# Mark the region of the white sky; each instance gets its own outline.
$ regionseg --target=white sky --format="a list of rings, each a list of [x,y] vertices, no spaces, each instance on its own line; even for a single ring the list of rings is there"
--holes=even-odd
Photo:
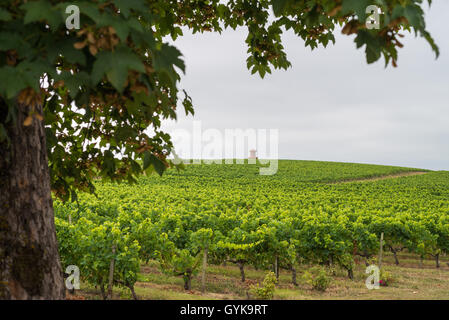
[[[289,32],[283,36],[285,49],[293,66],[286,71],[278,70],[262,79],[246,70],[246,29],[230,30],[220,34],[186,34],[174,43],[183,53],[187,68],[181,85],[192,97],[195,109],[195,116],[185,117],[181,108],[177,123],[168,121],[163,125],[170,134],[181,128],[193,132],[193,121],[201,121],[202,129],[213,128],[222,131],[235,128],[279,129],[279,159],[338,161],[393,165],[442,170],[449,170],[449,22],[449,0],[436,0],[426,15],[427,26],[440,48],[441,54],[438,61],[425,40],[408,33],[403,40],[404,48],[399,51],[398,68],[389,67],[385,70],[383,60],[367,66],[363,50],[356,50],[353,38],[336,33],[336,44],[312,51],[304,46],[304,42]]]

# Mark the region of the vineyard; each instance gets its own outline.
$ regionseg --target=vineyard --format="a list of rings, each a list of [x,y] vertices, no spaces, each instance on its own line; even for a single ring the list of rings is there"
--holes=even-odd
[[[133,185],[96,181],[96,195],[80,194],[78,202],[64,203],[55,200],[55,218],[60,253],[63,266],[76,265],[80,270],[82,284],[95,288],[105,297],[111,281],[116,288],[126,288],[136,299],[135,284],[149,277],[151,282],[159,280],[142,274],[142,268],[153,269],[167,279],[179,278],[184,289],[188,291],[195,287],[203,290],[213,290],[213,286],[207,283],[210,270],[225,272],[224,265],[237,267],[238,282],[245,283],[251,273],[273,271],[277,278],[295,287],[306,268],[316,265],[344,275],[348,281],[365,282],[353,274],[362,265],[376,264],[380,245],[380,236],[383,232],[383,249],[394,265],[402,265],[401,256],[412,257],[406,261],[418,267],[432,259],[434,269],[441,269],[445,256],[449,251],[449,172],[440,171],[411,176],[363,182],[357,180],[426,170],[360,164],[280,160],[278,173],[273,176],[259,176],[258,165],[219,165],[215,164],[187,165],[185,171],[169,170],[162,176],[143,176]]]

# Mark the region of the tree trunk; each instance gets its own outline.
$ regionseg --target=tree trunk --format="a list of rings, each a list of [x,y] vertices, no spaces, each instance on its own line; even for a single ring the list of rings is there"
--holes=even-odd
[[[277,281],[279,281],[279,261],[278,256],[275,257],[274,266],[274,271],[276,278]]]
[[[205,247],[203,253],[203,258],[202,275],[202,280],[201,278],[202,286],[202,292],[204,293],[206,289],[206,275],[208,251],[208,247]]]
[[[108,281],[108,288],[107,297],[108,299],[112,299],[113,292],[113,288],[115,265],[115,260],[116,246],[114,243],[112,246],[112,251],[113,257],[110,262],[109,274]]]
[[[183,276],[184,282],[184,289],[187,290],[191,290],[191,273],[188,273]]]
[[[245,282],[246,278],[245,280],[244,264],[243,262],[237,262],[237,264],[240,270],[241,278],[241,282]]]
[[[103,284],[101,284],[100,287],[100,289],[103,300],[107,300],[107,296],[106,291]]]
[[[62,271],[60,263],[54,221],[54,213],[52,203],[44,126],[42,121],[34,118],[30,126],[23,125],[28,113],[28,106],[18,105],[16,125],[7,125],[6,128],[11,144],[9,148],[6,141],[0,143],[0,299],[63,299],[65,295],[65,290]],[[0,104],[0,123],[4,120],[6,107]],[[36,106],[36,111],[42,115],[42,106]]]
[[[436,268],[440,268],[439,256],[438,252],[435,256],[435,258]]]
[[[378,265],[379,269],[382,269],[382,262],[383,254],[384,238],[384,233],[382,232],[380,236],[380,246],[379,250]]]
[[[291,268],[292,274],[292,284],[296,286],[298,286],[297,281],[297,274],[296,269],[293,265]]]
[[[351,268],[352,269],[347,269],[348,273],[348,277],[349,279],[354,280],[354,278],[353,269]]]
[[[390,250],[393,254],[395,260],[395,264],[398,265],[399,265],[399,261],[397,255],[398,250],[397,250],[390,246]]]
[[[399,265],[399,262],[396,251],[393,251],[394,258],[395,260],[395,264],[398,265]]]
[[[129,285],[128,287],[130,290],[132,294],[134,300],[138,300],[138,298],[135,292],[134,287],[133,285]]]
[[[280,266],[279,259],[280,258],[276,257],[276,278],[279,283],[280,271]]]

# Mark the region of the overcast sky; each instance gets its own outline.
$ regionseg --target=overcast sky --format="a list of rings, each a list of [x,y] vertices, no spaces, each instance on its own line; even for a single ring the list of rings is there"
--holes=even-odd
[[[193,131],[193,121],[201,121],[202,129],[213,128],[222,131],[235,128],[279,129],[279,159],[338,161],[393,165],[442,170],[449,170],[449,22],[449,0],[436,0],[426,15],[427,26],[440,48],[441,54],[437,61],[426,40],[407,34],[399,53],[398,68],[389,67],[385,70],[383,60],[367,66],[363,50],[356,50],[353,38],[336,33],[336,44],[312,51],[304,46],[304,42],[290,33],[283,35],[284,45],[292,65],[287,71],[277,70],[263,79],[250,73],[246,68],[246,29],[228,30],[221,34],[186,34],[174,43],[183,53],[187,68],[180,85],[192,96],[196,115],[187,117],[180,111],[178,122],[165,122],[166,131],[174,133],[180,129]]]

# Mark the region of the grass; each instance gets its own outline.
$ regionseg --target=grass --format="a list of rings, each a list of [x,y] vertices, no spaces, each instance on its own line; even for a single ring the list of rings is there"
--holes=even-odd
[[[417,256],[405,253],[399,255],[400,266],[395,266],[392,254],[386,253],[383,259],[383,268],[392,274],[393,280],[388,287],[381,287],[377,290],[368,290],[365,285],[367,274],[365,274],[365,264],[361,261],[355,266],[353,282],[348,279],[344,270],[335,269],[330,287],[324,292],[319,292],[312,289],[301,276],[309,266],[298,266],[297,282],[298,286],[291,285],[291,273],[281,269],[280,278],[275,291],[274,299],[281,300],[356,300],[361,299],[365,300],[436,299],[449,299],[449,276],[448,257],[442,257],[440,263],[441,267],[437,269],[433,260],[425,259],[421,268]],[[247,290],[251,284],[262,282],[267,270],[257,270],[248,266],[245,271],[247,280],[245,284],[241,282],[239,268],[230,263],[226,266],[210,265],[207,270],[207,277],[206,292],[202,294],[201,289],[200,276],[195,277],[192,282],[192,291],[183,290],[183,282],[181,278],[164,274],[159,270],[157,262],[151,261],[147,264],[142,266],[135,288],[136,293],[140,299],[159,300],[210,300],[247,299]],[[92,287],[82,285],[81,289],[77,294],[78,298],[87,299],[102,299],[99,291]],[[114,287],[113,299],[132,299],[130,292],[127,288]]]

